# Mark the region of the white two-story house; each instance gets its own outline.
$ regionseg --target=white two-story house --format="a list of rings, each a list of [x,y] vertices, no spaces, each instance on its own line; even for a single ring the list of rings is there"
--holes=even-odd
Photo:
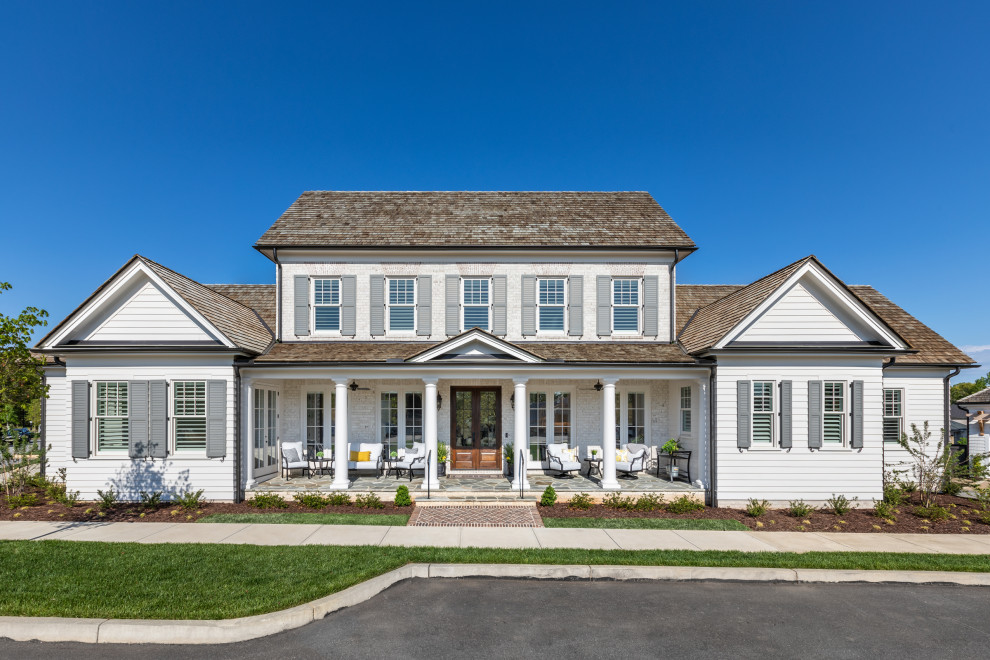
[[[733,504],[751,498],[821,501],[838,492],[867,501],[881,495],[884,466],[900,460],[897,437],[913,423],[929,422],[936,432],[947,424],[947,378],[974,361],[869,286],[847,286],[814,257],[803,258],[746,286],[677,284],[677,265],[698,247],[647,192],[306,192],[296,200],[254,245],[274,266],[274,285],[202,284],[136,255],[36,346],[48,356],[45,430],[51,469],[65,468],[69,487],[88,497],[111,486],[127,498],[149,490],[203,489],[209,499],[234,500],[280,474],[280,443],[302,443],[309,453],[336,457],[326,489],[356,488],[348,463],[358,444],[383,444],[384,455],[422,443],[430,456],[421,486],[437,489],[445,474],[501,474],[507,453],[515,458],[503,488],[524,489],[542,468],[547,444],[565,444],[586,458],[591,447],[660,446],[673,437],[690,456],[681,468],[712,503]],[[635,488],[616,474],[616,452],[602,451],[597,489]],[[441,444],[448,447],[446,464],[437,465]]]

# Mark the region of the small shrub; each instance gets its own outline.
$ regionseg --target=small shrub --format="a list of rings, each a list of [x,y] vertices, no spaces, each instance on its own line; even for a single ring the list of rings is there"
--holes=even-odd
[[[746,514],[754,518],[763,516],[769,509],[769,503],[766,499],[758,500],[754,498],[750,498],[745,508]]]
[[[589,494],[583,492],[574,496],[569,500],[568,505],[571,509],[588,510],[593,506],[593,501]]]
[[[969,469],[969,475],[970,479],[977,481],[987,478],[990,474],[990,470],[984,461],[986,456],[976,455],[971,458]]]
[[[856,497],[851,501],[842,494],[837,495],[833,493],[832,497],[827,500],[823,510],[834,514],[838,516],[844,515],[850,511],[852,507],[852,503],[859,499]]]
[[[621,510],[634,510],[636,501],[634,497],[623,497],[618,493],[611,493],[604,498],[602,504],[606,507]]]
[[[203,498],[204,490],[201,489],[197,491],[189,490],[180,495],[176,494],[174,499],[178,505],[187,510],[199,509],[205,502]],[[283,504],[284,506],[284,500],[282,500]]]
[[[640,496],[635,505],[635,509],[639,511],[645,511],[650,512],[660,510],[663,506],[664,502],[663,497],[654,493],[650,493]]]
[[[919,506],[915,507],[913,513],[917,516],[935,523],[944,521],[950,519],[950,513],[947,508],[937,505]]]
[[[895,511],[894,505],[883,500],[879,501],[874,500],[873,515],[879,518],[886,519],[893,519]]]
[[[980,506],[980,511],[990,511],[990,487],[980,487],[978,488],[974,488],[976,499]]]
[[[883,501],[893,506],[897,506],[905,502],[908,498],[907,493],[896,483],[885,483],[883,490]]]
[[[804,518],[810,515],[813,511],[813,507],[805,502],[802,498],[797,500],[792,500],[789,502],[788,513],[790,516],[798,518]]]
[[[548,485],[542,494],[539,503],[540,506],[545,507],[553,506],[556,502],[557,498],[557,494],[552,485]]]
[[[413,505],[413,500],[410,495],[408,487],[404,485],[400,485],[397,490],[394,500],[395,507],[407,507]]]
[[[24,494],[8,496],[7,501],[8,506],[12,509],[23,507],[36,506],[39,502],[37,495],[32,493],[26,493]]]
[[[79,500],[80,496],[80,491],[67,492],[57,499],[58,502],[70,508],[75,506]]]
[[[142,507],[149,509],[155,509],[159,507],[164,493],[161,491],[145,492],[147,491],[140,491],[140,496]]]
[[[325,507],[327,503],[327,497],[318,492],[305,492],[303,493],[298,493],[294,495],[294,500],[301,505],[313,509],[319,509]]]
[[[943,491],[946,495],[955,496],[959,494],[962,490],[963,486],[957,482],[951,480],[947,480],[943,487]]]
[[[329,506],[346,506],[351,504],[351,497],[345,493],[333,493],[326,499]]]
[[[914,493],[917,489],[917,484],[912,481],[905,481],[900,484],[901,489],[904,493],[909,495]]]
[[[355,501],[355,506],[362,508],[377,509],[383,509],[385,506],[377,495],[373,493],[368,493],[366,494],[356,496]]]
[[[990,525],[990,513],[982,513],[978,515],[978,520],[979,518],[980,522],[986,525]]]
[[[111,509],[118,503],[118,496],[112,487],[105,492],[101,490],[97,490],[97,494],[100,500],[99,505],[101,509]]]
[[[691,512],[704,510],[705,505],[691,498],[686,495],[682,495],[666,505],[667,512],[677,514],[682,514]]]
[[[52,482],[48,482],[44,487],[44,489],[46,496],[53,500],[58,501],[66,494],[66,486],[64,483]]]
[[[252,506],[261,509],[276,509],[287,508],[288,504],[282,496],[275,493],[258,493],[247,503]]]

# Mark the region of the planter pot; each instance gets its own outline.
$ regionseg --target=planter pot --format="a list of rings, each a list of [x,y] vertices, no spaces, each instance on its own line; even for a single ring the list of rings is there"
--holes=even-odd
[[[670,471],[672,480],[673,479],[677,479],[679,475],[679,469],[677,466],[673,466]]]
[[[503,463],[503,472],[504,476],[511,477],[513,476],[513,466],[509,463]]]
[[[446,470],[447,466],[446,463],[439,463],[437,467],[437,470],[438,476],[446,476]]]

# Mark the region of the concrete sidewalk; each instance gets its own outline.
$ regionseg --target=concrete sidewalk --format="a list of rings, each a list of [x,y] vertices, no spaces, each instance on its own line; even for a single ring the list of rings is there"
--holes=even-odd
[[[857,533],[638,530],[555,528],[433,527],[279,524],[167,523],[79,523],[0,521],[0,540],[53,540],[154,543],[213,543],[291,546],[298,545],[362,545],[507,548],[554,548],[652,550],[733,550],[750,552],[867,551],[907,553],[990,554],[990,535]]]

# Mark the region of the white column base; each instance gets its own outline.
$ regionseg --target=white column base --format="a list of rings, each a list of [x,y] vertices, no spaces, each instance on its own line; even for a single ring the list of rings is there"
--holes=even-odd
[[[522,476],[522,491],[530,490],[531,486],[526,476]],[[520,491],[520,478],[518,477],[513,480],[511,487],[515,491]]]
[[[609,481],[608,482],[603,480],[600,485],[601,489],[606,490],[621,490],[621,486],[617,480]]]
[[[349,481],[340,482],[334,481],[329,487],[330,490],[348,490],[350,483]]]
[[[440,484],[439,480],[434,481],[428,484],[427,480],[425,478],[419,490],[427,490],[438,491],[440,488]]]

